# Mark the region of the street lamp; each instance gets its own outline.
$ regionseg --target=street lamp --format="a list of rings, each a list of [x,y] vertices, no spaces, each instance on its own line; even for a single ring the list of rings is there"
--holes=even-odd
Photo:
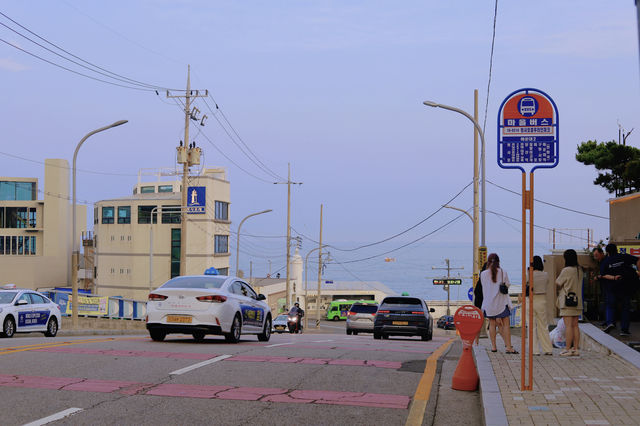
[[[430,107],[441,108],[459,113],[465,116],[473,123],[481,138],[481,184],[482,188],[481,213],[481,245],[485,247],[485,233],[486,229],[485,214],[486,213],[485,206],[486,199],[485,182],[485,141],[482,129],[476,120],[468,113],[458,108],[430,101],[424,101],[423,104]],[[475,172],[474,174],[474,189],[475,191],[476,183],[478,178]],[[474,209],[477,208],[477,202],[474,196]],[[477,225],[474,220],[474,227],[478,226]]]
[[[266,210],[251,214],[242,219],[238,227],[237,235],[236,254],[236,264],[235,273],[236,277],[238,275],[239,265],[239,255],[240,237],[240,233],[241,227],[245,220],[246,220],[251,217],[262,214],[267,213],[272,211],[272,209],[267,209],[269,210]]]
[[[305,257],[305,308],[307,311],[307,315],[304,316],[305,321],[304,328],[307,328],[308,324],[308,310],[307,303],[308,299],[307,294],[308,288],[307,290],[308,285],[307,276],[307,262],[310,254],[317,250],[322,248],[327,247],[327,245],[323,245],[312,249],[309,251]],[[316,297],[316,310],[319,311],[320,307],[320,294],[318,293]]]
[[[77,281],[79,250],[76,239],[76,164],[78,152],[83,143],[91,136],[97,133],[119,126],[128,122],[128,120],[119,120],[107,126],[91,131],[83,137],[77,145],[74,152],[73,161],[72,177],[73,187],[72,204],[73,202],[72,217],[72,287],[72,325],[73,329],[77,329],[78,325],[78,285]]]

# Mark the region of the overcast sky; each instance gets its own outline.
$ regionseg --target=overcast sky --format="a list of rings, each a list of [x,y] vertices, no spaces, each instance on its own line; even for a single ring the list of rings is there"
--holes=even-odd
[[[535,224],[547,228],[594,229],[596,240],[608,237],[608,216],[607,191],[593,185],[596,169],[578,163],[573,156],[580,141],[617,139],[619,126],[631,131],[628,144],[640,147],[638,32],[634,1],[503,1],[498,4],[492,72],[487,102],[495,1],[387,1],[125,1],[34,0],[4,3],[1,12],[40,37],[108,71],[156,87],[185,89],[187,64],[192,64],[192,88],[210,90],[209,107],[220,106],[216,116],[227,127],[223,130],[201,99],[195,105],[210,117],[204,127],[191,129],[192,138],[205,152],[205,167],[226,167],[231,185],[232,231],[247,214],[270,208],[274,212],[248,220],[242,233],[281,238],[242,238],[243,266],[252,258],[256,269],[264,271],[269,258],[275,270],[283,266],[286,225],[286,186],[276,184],[265,168],[284,178],[290,161],[293,180],[304,184],[293,188],[292,223],[294,232],[318,240],[320,203],[324,204],[324,241],[344,249],[383,240],[424,220],[473,180],[473,127],[463,115],[422,105],[426,99],[473,111],[473,90],[479,89],[480,125],[485,126],[487,180],[519,193],[520,171],[499,169],[496,160],[496,122],[499,105],[510,92],[527,86],[545,91],[558,104],[560,122],[560,161],[557,168],[536,171],[535,196],[540,200],[591,214],[583,215],[536,203]],[[80,169],[114,174],[78,173],[78,199],[89,202],[130,194],[140,168],[175,167],[175,148],[183,136],[184,117],[179,106],[164,93],[111,86],[56,67],[0,42],[0,71],[2,79],[0,175],[43,178],[43,160],[62,157],[71,162],[76,143],[89,131],[124,118],[130,123],[92,137],[82,148],[78,161]],[[353,265],[358,277],[375,280],[386,256],[402,259],[403,254],[443,242],[471,248],[471,222],[464,216],[415,245]],[[382,254],[428,234],[461,214],[444,209],[410,231],[383,244],[351,252],[331,251],[340,263]],[[0,25],[0,39],[48,60],[94,78],[124,84],[67,62]],[[487,213],[487,241],[488,247],[520,241],[520,223]],[[487,210],[519,219],[521,198],[487,182]],[[451,204],[467,210],[473,205],[470,186]],[[1,15],[0,22],[52,49],[49,45]],[[548,247],[549,231],[538,228],[535,243]],[[237,147],[244,144],[257,156],[252,163]],[[303,255],[316,245],[305,237],[302,248]],[[574,239],[575,248],[586,247],[586,240]]]

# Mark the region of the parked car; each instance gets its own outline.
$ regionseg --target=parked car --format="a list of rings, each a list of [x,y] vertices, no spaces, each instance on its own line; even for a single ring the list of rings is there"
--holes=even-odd
[[[46,337],[55,337],[61,325],[61,314],[59,306],[42,294],[33,290],[17,288],[14,284],[8,284],[0,288],[0,323],[2,326],[0,333],[0,337],[13,337],[15,333],[43,332]]]
[[[429,312],[436,312],[433,308],[429,309],[425,302],[421,299],[407,296],[393,296],[384,298],[378,309],[374,322],[374,339],[387,338],[392,335],[419,336],[426,341],[432,339],[433,333],[433,319]]]
[[[374,321],[378,307],[376,304],[360,302],[356,302],[352,304],[347,315],[346,324],[346,334],[349,335],[353,334],[356,335],[360,332],[364,332],[373,333]]]
[[[287,323],[288,315],[286,314],[281,314],[276,317],[273,322],[273,331],[280,334],[286,332],[287,330]]]

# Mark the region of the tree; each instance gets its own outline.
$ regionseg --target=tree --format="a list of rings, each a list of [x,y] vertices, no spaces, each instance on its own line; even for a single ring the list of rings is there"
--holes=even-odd
[[[599,185],[607,189],[609,193],[615,193],[616,196],[640,190],[640,149],[631,146],[619,144],[615,141],[604,142],[590,141],[582,142],[577,148],[576,160],[586,165],[594,165],[597,170],[607,172],[599,172],[594,184]]]

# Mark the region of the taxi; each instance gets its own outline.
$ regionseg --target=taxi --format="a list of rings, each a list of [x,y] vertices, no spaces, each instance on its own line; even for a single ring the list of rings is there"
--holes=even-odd
[[[15,284],[8,284],[0,287],[0,324],[2,324],[1,337],[12,337],[16,333],[43,332],[46,337],[55,337],[59,329],[61,322],[61,314],[59,306],[42,294],[33,290],[16,288]]]
[[[149,294],[147,305],[146,327],[152,340],[161,341],[169,334],[176,333],[191,334],[195,340],[203,340],[205,335],[223,335],[228,342],[237,343],[242,335],[256,335],[259,341],[268,341],[271,335],[272,319],[270,308],[265,302],[265,295],[257,294],[249,284],[234,276],[210,275],[176,276]]]

